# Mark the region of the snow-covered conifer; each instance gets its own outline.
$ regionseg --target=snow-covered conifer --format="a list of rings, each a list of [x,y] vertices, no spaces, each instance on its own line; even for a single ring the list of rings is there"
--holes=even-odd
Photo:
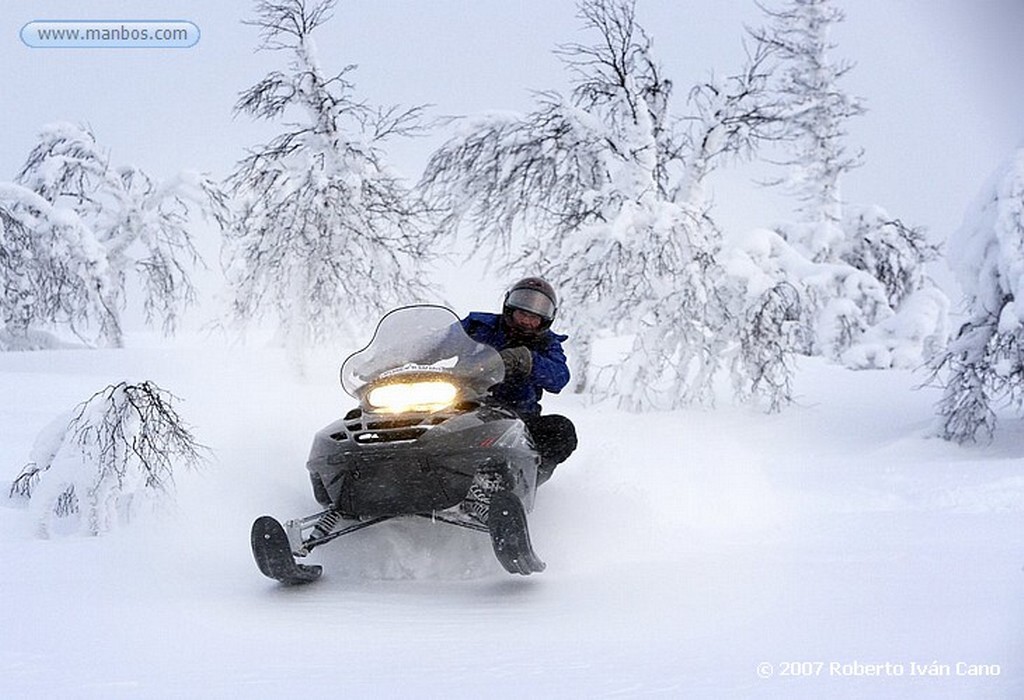
[[[261,29],[262,48],[286,52],[289,62],[286,71],[274,71],[241,94],[235,111],[263,120],[276,120],[289,113],[288,129],[268,143],[255,148],[238,165],[228,181],[239,207],[229,232],[226,249],[228,279],[233,292],[232,318],[243,325],[271,311],[294,363],[301,369],[303,352],[309,343],[329,336],[354,337],[353,323],[373,319],[394,305],[419,300],[429,293],[425,272],[435,234],[430,208],[386,163],[382,147],[389,138],[413,135],[421,130],[422,108],[371,108],[356,98],[349,76],[355,66],[348,66],[332,76],[320,64],[312,33],[330,18],[335,1],[282,0],[257,2],[253,24]]]
[[[771,48],[780,65],[776,87],[780,119],[777,123],[785,154],[781,162],[789,173],[777,181],[798,196],[800,217],[799,226],[791,231],[793,244],[814,261],[834,261],[844,239],[841,182],[842,177],[859,164],[860,154],[850,155],[846,141],[846,122],[865,111],[860,101],[843,90],[839,82],[852,67],[851,63],[833,60],[831,53],[835,47],[830,37],[831,30],[845,18],[833,0],[788,0],[784,9],[776,11],[761,6],[771,21],[770,28],[753,33]]]
[[[849,155],[846,139],[846,122],[865,112],[860,100],[847,94],[839,84],[853,64],[832,60],[831,31],[845,16],[832,0],[789,0],[781,11],[762,7],[772,22],[769,28],[751,32],[766,46],[778,64],[771,107],[777,119],[771,123],[774,137],[784,151],[780,161],[789,173],[776,181],[796,195],[798,219],[776,229],[786,242],[774,241],[770,247],[784,254],[764,270],[776,282],[788,281],[801,295],[801,331],[793,337],[802,352],[825,356],[855,368],[913,367],[920,364],[945,341],[947,301],[926,275],[924,266],[937,258],[938,248],[928,243],[922,230],[904,224],[878,207],[856,208],[848,206],[841,197],[841,179],[860,163],[861,154]],[[737,251],[741,258],[750,251]]]
[[[42,537],[77,532],[98,535],[130,520],[146,503],[153,504],[171,495],[176,466],[192,468],[202,463],[204,450],[173,407],[174,397],[150,382],[135,384],[122,382],[98,392],[69,413],[59,417],[38,437],[29,462],[12,483],[10,497],[28,499]]]
[[[1020,409],[1024,401],[1024,284],[1024,148],[1020,148],[996,173],[967,212],[963,225],[950,237],[948,244],[950,266],[956,274],[965,295],[967,319],[944,353],[935,357],[931,363],[934,375],[944,386],[944,395],[937,408],[942,421],[940,431],[941,437],[961,443],[976,441],[979,436],[992,437],[996,424],[995,409],[1004,403]]]

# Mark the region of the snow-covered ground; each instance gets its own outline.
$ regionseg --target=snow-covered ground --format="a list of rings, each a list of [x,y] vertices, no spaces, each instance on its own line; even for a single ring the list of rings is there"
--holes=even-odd
[[[149,342],[142,336],[121,351],[83,350],[0,354],[0,483],[13,478],[27,460],[36,435],[56,416],[113,381],[150,379],[181,398],[178,409],[213,453],[204,471],[178,474],[176,507],[158,518],[143,518],[106,536],[38,539],[28,510],[4,499],[0,514],[0,698],[300,697],[311,691],[337,697],[1024,697],[1024,423],[1007,415],[991,445],[963,449],[930,437],[935,391],[914,389],[925,377],[902,371],[853,372],[807,359],[798,365],[798,405],[772,416],[724,402],[718,409],[634,415],[569,396],[549,397],[545,407],[571,415],[578,425],[582,446],[541,491],[531,519],[535,548],[549,566],[541,575],[513,578],[499,569],[483,536],[421,521],[383,524],[318,551],[311,558],[325,565],[324,579],[309,587],[283,588],[259,575],[249,553],[249,524],[264,512],[290,518],[315,510],[303,464],[313,432],[350,406],[335,378],[340,355],[316,357],[305,381],[292,378],[277,351],[211,341]]]

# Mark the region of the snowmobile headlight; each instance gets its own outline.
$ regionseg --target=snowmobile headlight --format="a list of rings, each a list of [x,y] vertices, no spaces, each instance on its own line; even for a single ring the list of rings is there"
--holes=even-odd
[[[421,412],[434,412],[447,407],[455,401],[458,391],[455,385],[446,381],[432,380],[430,381],[398,382],[385,384],[371,389],[366,396],[367,403],[375,410],[386,413]]]

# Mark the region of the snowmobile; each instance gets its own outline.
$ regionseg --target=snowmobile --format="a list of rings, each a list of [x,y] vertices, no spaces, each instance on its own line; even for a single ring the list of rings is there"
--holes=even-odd
[[[434,305],[415,305],[392,310],[379,323],[369,345],[345,359],[340,371],[343,390],[359,401],[359,406],[315,434],[307,464],[314,497],[324,510],[282,523],[270,516],[261,516],[252,525],[251,544],[256,563],[263,574],[288,585],[318,580],[323,567],[296,562],[323,544],[393,518],[413,516],[489,534],[496,560],[510,573],[528,575],[546,568],[531,546],[526,514],[533,506],[540,458],[524,423],[515,413],[493,402],[487,391],[504,378],[504,365],[497,350],[469,338],[452,310]]]

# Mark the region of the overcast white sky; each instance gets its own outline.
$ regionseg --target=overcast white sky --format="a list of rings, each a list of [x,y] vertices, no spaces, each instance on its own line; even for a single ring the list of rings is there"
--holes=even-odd
[[[231,116],[236,94],[282,63],[282,55],[255,53],[256,31],[239,20],[251,15],[252,2],[195,0],[4,0],[0,14],[0,180],[15,176],[42,125],[55,120],[86,121],[117,163],[130,163],[162,176],[187,167],[224,175],[248,146],[269,138],[276,129]],[[835,34],[836,56],[856,63],[844,86],[867,103],[868,113],[850,125],[850,147],[865,149],[865,165],[845,180],[843,193],[850,202],[880,204],[909,223],[926,226],[935,240],[943,240],[958,224],[967,205],[998,162],[1024,141],[1024,98],[1019,66],[1024,66],[1024,3],[1017,0],[850,0],[840,3],[848,18]],[[558,42],[585,41],[570,0],[344,0],[318,38],[325,69],[358,63],[354,76],[358,94],[372,103],[433,104],[432,115],[467,114],[486,109],[530,109],[531,90],[566,89],[566,76],[552,50]],[[711,71],[725,75],[740,64],[743,25],[764,23],[753,0],[638,0],[638,18],[655,40],[655,51],[677,87],[676,113],[683,113],[688,87]],[[199,45],[189,49],[31,49],[20,43],[19,32],[24,23],[40,19],[182,19],[194,22],[203,31]],[[748,186],[748,172],[725,173],[714,183],[719,219],[727,228],[770,224],[787,215],[790,204],[779,193]],[[394,149],[393,164],[408,177],[416,178],[435,139]]]

